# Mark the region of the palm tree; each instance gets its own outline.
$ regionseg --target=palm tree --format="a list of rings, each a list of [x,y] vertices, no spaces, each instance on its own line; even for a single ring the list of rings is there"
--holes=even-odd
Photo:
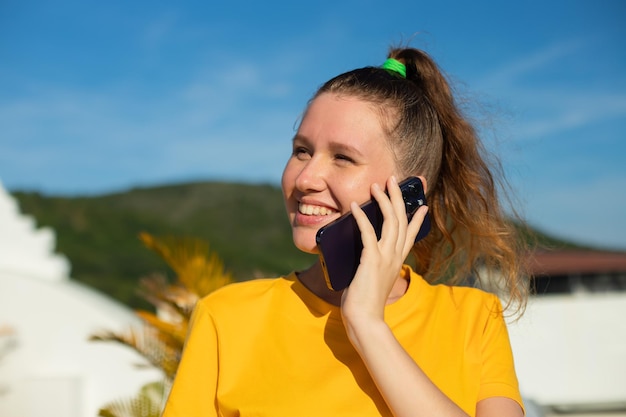
[[[144,232],[139,236],[145,246],[154,251],[167,263],[176,275],[175,283],[170,284],[164,275],[156,273],[141,279],[140,290],[141,296],[155,307],[156,313],[140,310],[136,312],[144,324],[139,328],[133,328],[121,333],[106,331],[91,335],[90,340],[119,342],[135,350],[164,373],[165,380],[157,383],[146,385],[134,399],[113,402],[104,406],[98,414],[103,417],[150,417],[160,415],[161,409],[178,366],[192,311],[197,301],[214,290],[232,282],[232,276],[224,270],[223,262],[216,254],[210,253],[208,243],[199,239],[190,237],[164,237],[158,238]]]
[[[163,396],[165,391],[165,384],[162,382],[154,382],[141,388],[139,393],[136,397],[129,399],[113,401],[100,409],[99,416],[104,417],[159,417],[162,412],[162,408]]]

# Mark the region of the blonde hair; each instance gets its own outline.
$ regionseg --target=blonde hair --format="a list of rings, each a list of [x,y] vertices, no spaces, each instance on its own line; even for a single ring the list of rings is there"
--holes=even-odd
[[[528,294],[529,287],[524,265],[524,246],[515,225],[504,213],[500,203],[498,185],[505,182],[497,160],[490,160],[472,124],[464,118],[456,103],[448,82],[434,61],[423,51],[412,48],[392,48],[388,56],[401,62],[406,68],[406,77],[380,67],[366,67],[342,74],[330,80],[319,89],[315,96],[326,93],[354,96],[377,105],[383,125],[400,168],[407,175],[424,175],[428,185],[427,197],[432,224],[431,233],[424,239],[416,243],[413,249],[416,270],[432,283],[444,282],[453,285],[472,283],[483,288],[492,290],[497,284],[499,294],[507,299],[507,306],[516,305],[516,312],[523,312]],[[498,272],[500,278],[494,279],[494,273],[485,275],[484,271]]]

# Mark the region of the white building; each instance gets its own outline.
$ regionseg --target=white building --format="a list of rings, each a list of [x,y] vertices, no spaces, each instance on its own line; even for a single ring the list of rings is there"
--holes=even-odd
[[[147,365],[146,361],[131,349],[116,343],[88,341],[89,336],[100,330],[122,331],[139,322],[132,310],[77,282],[69,279],[70,267],[66,258],[54,253],[55,237],[51,229],[37,228],[33,219],[21,214],[15,201],[0,184],[0,417],[95,417],[101,407],[112,401],[134,397],[145,383],[163,380],[161,372],[148,366],[140,368],[136,365]]]
[[[589,415],[626,416],[626,253],[594,251],[552,251],[535,254],[531,267],[535,280],[538,295],[531,297],[526,312],[518,322],[509,325],[509,331],[516,362],[516,368],[523,395],[550,410],[561,413],[572,413],[582,417]]]

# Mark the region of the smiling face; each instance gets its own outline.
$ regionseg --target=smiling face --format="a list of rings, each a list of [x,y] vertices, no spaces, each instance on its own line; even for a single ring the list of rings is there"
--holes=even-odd
[[[380,121],[380,116],[368,102],[352,97],[323,93],[312,101],[293,140],[293,151],[283,172],[282,189],[296,247],[308,253],[317,253],[315,237],[318,229],[350,211],[350,203],[354,201],[360,204],[371,199],[370,188],[373,183],[377,183],[384,189],[386,180],[392,175],[402,180]]]

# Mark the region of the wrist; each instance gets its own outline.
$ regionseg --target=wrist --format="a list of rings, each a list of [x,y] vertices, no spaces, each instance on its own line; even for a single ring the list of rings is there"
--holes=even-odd
[[[344,316],[343,319],[347,335],[352,344],[358,351],[362,352],[364,347],[374,342],[379,341],[389,333],[392,333],[389,327],[382,317],[370,316],[361,314],[357,316],[348,317]]]

